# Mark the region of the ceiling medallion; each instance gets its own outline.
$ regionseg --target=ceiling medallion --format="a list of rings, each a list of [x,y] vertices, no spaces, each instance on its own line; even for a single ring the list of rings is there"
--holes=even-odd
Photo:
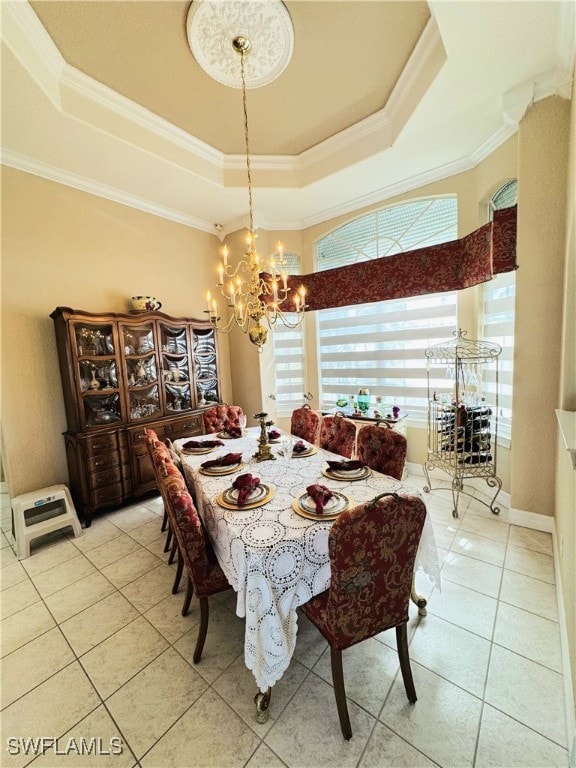
[[[231,41],[243,38],[251,42],[250,55],[245,59],[245,88],[256,88],[266,85],[274,80],[284,71],[292,56],[294,37],[291,17],[281,0],[193,0],[187,18],[187,33],[189,45],[198,64],[213,79],[227,86],[243,88],[238,65],[238,52]]]

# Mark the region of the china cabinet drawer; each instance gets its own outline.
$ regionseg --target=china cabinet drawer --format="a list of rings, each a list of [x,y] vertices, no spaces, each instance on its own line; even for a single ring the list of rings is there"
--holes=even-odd
[[[114,503],[120,504],[124,500],[123,495],[123,490],[121,484],[106,486],[93,491],[90,495],[91,502],[93,507],[96,508]]]
[[[157,435],[160,440],[168,436],[166,433],[166,424],[151,423],[137,428],[130,428],[128,431],[129,437],[129,441],[131,445],[145,444],[146,436],[146,429],[148,428],[153,430]]]
[[[86,441],[86,452],[88,456],[112,451],[116,450],[118,446],[117,435],[115,434],[106,435],[98,435],[90,436]]]
[[[117,453],[102,454],[88,459],[88,469],[91,473],[96,471],[118,467],[120,464],[120,455]]]
[[[202,433],[203,423],[200,415],[196,415],[186,419],[168,424],[166,426],[166,434],[173,439],[176,437]]]
[[[122,482],[122,473],[120,467],[115,467],[110,469],[100,471],[92,474],[89,479],[90,485],[92,489],[100,488],[103,486],[111,485]]]

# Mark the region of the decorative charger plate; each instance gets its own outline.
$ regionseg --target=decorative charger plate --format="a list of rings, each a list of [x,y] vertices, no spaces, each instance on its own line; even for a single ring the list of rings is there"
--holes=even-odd
[[[219,446],[205,447],[201,447],[200,445],[196,448],[181,448],[180,452],[185,455],[200,455],[209,453],[215,450]]]
[[[199,472],[202,474],[215,477],[229,475],[227,474],[232,474],[242,469],[244,466],[243,461],[236,464],[218,467],[210,467],[208,468],[200,467]]]
[[[216,437],[220,439],[229,439],[227,440],[236,439],[240,439],[240,437],[234,437],[223,431],[224,432],[221,432],[217,433]],[[243,430],[241,436],[245,436],[248,434],[247,430]]]
[[[362,480],[367,478],[372,474],[372,470],[366,466],[366,467],[356,470],[338,472],[327,467],[321,470],[323,475],[331,479],[342,481],[349,481],[347,482]]]
[[[217,503],[224,508],[229,509],[242,511],[257,508],[267,503],[275,495],[275,489],[270,486],[262,483],[251,491],[246,501],[243,505],[238,505],[237,500],[239,491],[231,487],[227,489],[216,498]]]
[[[336,491],[332,491],[332,497],[325,503],[324,508],[325,511],[321,514],[316,513],[316,504],[306,491],[293,501],[293,509],[299,515],[308,519],[317,520],[324,520],[331,521],[336,519],[341,513],[349,508],[352,502],[350,498],[344,494]]]
[[[306,451],[298,452],[292,452],[292,458],[307,457],[316,454],[318,450],[317,446],[309,445]]]

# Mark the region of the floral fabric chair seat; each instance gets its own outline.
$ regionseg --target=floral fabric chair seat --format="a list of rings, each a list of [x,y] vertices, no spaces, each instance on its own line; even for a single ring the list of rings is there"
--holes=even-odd
[[[387,426],[373,425],[362,426],[358,433],[356,449],[358,459],[363,461],[374,470],[393,477],[398,480],[402,479],[407,455],[407,442],[405,436]]]
[[[300,408],[294,410],[291,417],[291,434],[296,436],[312,444],[316,444],[319,436],[321,419],[320,414],[312,410],[307,403]]]
[[[319,444],[321,448],[338,454],[346,458],[351,458],[355,448],[356,436],[356,425],[350,420],[338,415],[328,415],[323,418],[320,430]]]
[[[203,420],[205,433],[216,433],[224,431],[228,427],[240,428],[240,417],[244,415],[241,407],[232,405],[221,404],[210,408],[203,412]]]

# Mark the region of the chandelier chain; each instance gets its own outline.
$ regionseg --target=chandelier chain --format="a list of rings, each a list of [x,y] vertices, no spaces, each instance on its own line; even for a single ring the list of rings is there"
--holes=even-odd
[[[243,48],[240,52],[241,58],[241,72],[242,86],[243,102],[244,124],[244,130],[246,157],[247,174],[248,184],[249,208],[249,230],[252,236],[254,233],[253,209],[252,194],[252,183],[250,157],[247,103],[245,72],[245,62],[244,60],[245,52]]]

